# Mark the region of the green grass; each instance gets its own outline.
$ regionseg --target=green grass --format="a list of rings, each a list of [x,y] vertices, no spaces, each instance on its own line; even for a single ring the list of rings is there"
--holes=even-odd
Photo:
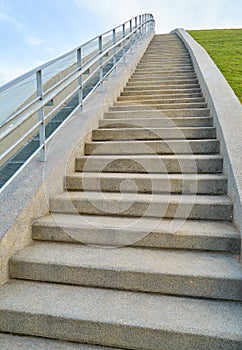
[[[214,30],[188,30],[188,32],[199,44],[205,48],[208,53],[212,58],[230,85],[239,99],[242,104],[242,29],[216,29]]]

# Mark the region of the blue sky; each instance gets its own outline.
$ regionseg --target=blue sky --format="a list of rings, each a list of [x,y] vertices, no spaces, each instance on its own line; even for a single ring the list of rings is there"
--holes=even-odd
[[[60,55],[99,34],[121,23],[138,14],[149,12],[154,14],[156,21],[156,33],[166,33],[177,27],[182,27],[187,29],[224,28],[242,28],[242,0],[112,0],[0,0],[0,41],[1,45],[0,58],[0,85],[12,79],[30,69]]]

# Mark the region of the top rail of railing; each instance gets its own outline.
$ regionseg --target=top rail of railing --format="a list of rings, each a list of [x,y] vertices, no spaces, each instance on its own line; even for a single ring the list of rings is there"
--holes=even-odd
[[[154,29],[154,17],[150,14],[143,14],[132,18],[118,26],[111,29],[53,60],[33,69],[4,85],[0,87],[0,140],[1,144],[0,159],[0,171],[6,161],[12,160],[16,152],[38,134],[39,145],[32,154],[30,158],[39,151],[41,160],[45,160],[46,143],[52,135],[46,135],[46,125],[58,112],[68,104],[70,100],[76,97],[78,102],[75,108],[81,107],[86,98],[99,86],[102,91],[103,87],[103,81],[112,71],[116,72],[117,65],[121,59],[124,59],[128,50],[141,39]]]

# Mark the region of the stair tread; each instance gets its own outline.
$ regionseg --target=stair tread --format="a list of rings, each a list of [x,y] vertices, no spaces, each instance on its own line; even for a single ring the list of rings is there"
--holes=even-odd
[[[186,220],[186,221],[179,219],[172,220],[168,219],[146,218],[142,218],[142,221],[133,218],[125,217],[117,217],[107,216],[105,217],[92,215],[91,217],[87,215],[77,215],[61,213],[53,213],[36,220],[33,224],[34,227],[40,226],[55,227],[59,225],[65,227],[71,227],[75,226],[81,228],[102,229],[100,228],[112,229],[120,232],[124,230],[137,231],[141,231],[148,227],[153,232],[162,232],[180,235],[197,236],[210,237],[208,236],[217,237],[231,237],[240,238],[240,233],[236,229],[231,222],[198,220]],[[176,227],[176,231],[174,233],[174,227]]]
[[[199,155],[188,154],[182,155],[184,154],[166,155],[155,155],[151,154],[148,159],[157,159],[155,160],[162,159],[175,159],[173,160],[180,159],[187,159],[194,160],[198,159],[202,160],[211,159],[223,159],[223,157],[219,154],[214,154],[216,155],[210,154],[206,154],[202,155],[198,154]],[[91,156],[93,160],[94,158],[100,159],[99,160],[103,158],[103,159],[107,158],[111,160],[119,159],[130,159],[128,160],[135,159],[147,159],[147,155],[117,155],[119,156],[113,155],[99,155],[101,156],[92,155],[90,156],[87,156],[77,157],[77,159],[90,159]]]
[[[73,173],[70,173],[65,176],[71,177],[82,178],[82,177],[91,178],[95,178],[97,177],[101,179],[102,178],[115,178],[136,179],[172,179],[177,180],[207,180],[224,180],[228,179],[222,174],[167,174],[155,174],[129,173],[131,174],[123,173],[112,173],[86,172],[84,173],[77,172]]]
[[[149,201],[153,203],[160,203],[165,202],[174,203],[178,202],[183,203],[193,203],[204,204],[231,205],[232,203],[229,197],[225,195],[204,195],[182,194],[182,196],[178,194],[158,194],[136,193],[126,193],[124,198],[124,193],[110,192],[103,192],[87,191],[83,192],[79,191],[69,191],[65,192],[53,197],[52,200],[89,200],[116,201],[123,202],[131,200],[137,202]]]
[[[143,342],[146,331],[150,330],[157,331],[161,337],[166,333],[174,337],[179,334],[202,336],[224,340],[240,342],[242,338],[242,308],[239,302],[224,302],[159,295],[102,289],[37,282],[18,281],[12,280],[4,285],[0,290],[0,324],[3,331],[9,331],[21,333],[27,332],[31,334],[40,335],[47,334],[51,337],[61,336],[61,339],[83,340],[94,343],[98,341],[100,345],[105,342],[111,346],[127,344],[130,339],[127,333],[124,341],[118,333],[126,330],[130,326],[133,331],[133,343],[138,340],[137,349]],[[164,337],[162,342],[157,349],[163,349],[165,344],[172,342],[176,347],[178,343]],[[63,325],[71,323],[72,329],[59,326],[58,320],[62,320]],[[143,330],[144,334],[140,339],[135,337],[135,331]],[[12,320],[21,314],[21,322]],[[194,348],[190,341],[189,350]],[[36,324],[42,325],[36,330]],[[95,329],[92,324],[99,324]],[[112,337],[108,337],[111,331]]]
[[[234,252],[238,253],[240,248],[240,234],[230,222],[226,221],[214,221],[198,220],[164,219],[143,217],[141,220],[136,218],[124,217],[107,216],[92,215],[91,217],[87,215],[80,215],[52,213],[37,220],[33,223],[32,230],[32,235],[33,239],[43,241],[49,241],[70,242],[110,246],[128,246],[155,248],[184,249],[203,251],[217,251]]]
[[[169,118],[170,116],[175,117],[177,116],[177,113],[179,113],[181,118],[182,117],[186,117],[189,113],[189,116],[198,117],[196,114],[199,113],[199,118],[201,115],[202,117],[210,115],[210,110],[208,109],[195,108],[187,109],[170,109],[156,110],[148,106],[143,106],[144,108],[143,109],[126,111],[124,110],[116,110],[107,112],[104,114],[104,118],[107,117],[111,119],[110,117],[118,116],[118,119],[123,118],[132,118],[136,117],[144,118],[157,116],[161,118]]]
[[[38,242],[33,245],[25,248],[20,251],[12,257],[10,262],[15,268],[17,263],[22,262],[30,264],[34,263],[48,265],[57,265],[70,266],[78,268],[88,268],[100,270],[117,271],[129,271],[133,273],[140,273],[161,275],[163,274],[204,278],[211,278],[233,280],[241,280],[241,293],[242,291],[242,270],[239,262],[235,256],[230,254],[224,253],[193,252],[178,250],[168,250],[141,249],[129,247],[115,248],[94,247],[83,245],[69,244],[67,250],[66,243]]]

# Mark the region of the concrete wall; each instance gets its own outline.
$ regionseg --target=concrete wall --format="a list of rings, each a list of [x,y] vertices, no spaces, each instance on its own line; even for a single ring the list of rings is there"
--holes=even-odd
[[[221,153],[224,158],[224,172],[228,179],[228,194],[234,202],[234,209],[233,222],[242,234],[242,146],[242,108],[241,104],[228,83],[213,61],[204,49],[183,29],[177,29],[172,33],[176,33],[181,39],[189,51],[200,83],[213,117],[215,125],[217,129],[217,135],[220,141],[220,145]]]
[[[127,54],[125,63],[120,63],[117,70],[117,76],[110,75],[104,85],[104,92],[102,93],[98,90],[93,93],[84,105],[84,112],[82,113],[78,110],[66,121],[47,146],[47,161],[42,164],[37,156],[29,163],[1,194],[0,217],[1,215],[0,238],[0,284],[4,283],[8,278],[8,260],[15,252],[32,242],[31,233],[31,225],[33,220],[49,213],[49,198],[63,191],[63,178],[67,171],[74,171],[74,160],[76,155],[83,152],[84,141],[90,137],[91,130],[98,127],[98,123],[108,109],[120,94],[129,78],[135,69],[137,64],[141,58],[154,34],[153,31],[135,48],[131,52]]]

